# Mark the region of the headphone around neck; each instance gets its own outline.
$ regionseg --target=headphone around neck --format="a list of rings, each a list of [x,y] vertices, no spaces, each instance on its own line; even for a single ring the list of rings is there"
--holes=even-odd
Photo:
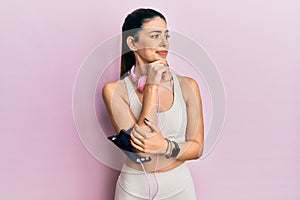
[[[143,92],[146,85],[147,77],[146,75],[143,75],[138,78],[137,79],[137,75],[134,72],[135,65],[133,65],[133,67],[131,69],[130,76],[133,82],[137,84],[137,87],[140,92]]]

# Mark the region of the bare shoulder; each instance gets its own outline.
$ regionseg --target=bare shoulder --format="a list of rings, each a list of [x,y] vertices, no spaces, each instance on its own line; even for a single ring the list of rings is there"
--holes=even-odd
[[[110,82],[109,82],[104,85],[102,89],[102,95],[104,100],[111,99],[112,99],[113,95],[115,97],[120,97],[124,98],[124,95],[126,95],[125,81],[123,80],[116,80],[118,81]]]
[[[186,76],[177,75],[177,77],[179,81],[181,86],[187,86],[194,87],[198,87],[198,85],[197,81],[190,77]]]
[[[200,94],[199,87],[199,86],[196,80],[190,77],[186,76],[177,75],[177,78],[180,84],[181,89],[183,96],[185,100],[186,102],[190,96],[191,98],[191,94]]]

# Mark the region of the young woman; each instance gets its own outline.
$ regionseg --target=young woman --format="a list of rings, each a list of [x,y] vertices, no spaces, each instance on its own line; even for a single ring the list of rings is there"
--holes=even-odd
[[[152,161],[136,163],[127,157],[116,185],[115,200],[156,199],[186,199],[191,200],[196,199],[194,184],[189,169],[185,163],[186,160],[198,159],[202,155],[204,136],[204,132],[201,99],[197,82],[191,78],[177,75],[168,67],[167,58],[169,46],[168,38],[169,34],[165,17],[160,13],[152,9],[141,8],[134,11],[127,16],[122,27],[122,42],[121,77],[126,77],[115,82],[107,83],[102,90],[103,98],[113,125],[117,133],[122,129],[130,131],[131,143],[138,155],[142,157],[150,157]]]

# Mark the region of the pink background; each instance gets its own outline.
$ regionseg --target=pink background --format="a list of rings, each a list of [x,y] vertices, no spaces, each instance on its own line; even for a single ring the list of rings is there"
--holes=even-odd
[[[0,155],[1,159],[0,172],[0,199],[53,200],[87,200],[112,199],[114,187],[118,172],[107,167],[90,155],[82,144],[75,129],[72,111],[72,96],[73,84],[81,63],[94,47],[111,36],[119,33],[125,16],[137,7],[150,7],[159,10],[167,17],[169,28],[189,36],[204,47],[216,64],[224,82],[226,93],[226,120],[221,137],[214,149],[205,159],[189,162],[195,183],[198,199],[207,200],[233,199],[254,200],[266,199],[279,200],[300,200],[300,155],[300,140],[299,131],[300,109],[297,103],[300,99],[299,80],[300,25],[299,2],[290,0],[282,1],[235,0],[202,2],[186,0],[175,2],[170,0],[158,1],[129,0],[125,2],[112,0],[104,2],[98,1],[7,1],[0,2],[0,64],[1,68],[0,79],[1,102],[0,107]]]

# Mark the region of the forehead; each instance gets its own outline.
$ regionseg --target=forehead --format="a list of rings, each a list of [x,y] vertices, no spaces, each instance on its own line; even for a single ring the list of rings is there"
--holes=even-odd
[[[159,17],[155,17],[151,19],[150,20],[143,23],[143,30],[147,31],[145,32],[150,32],[154,30],[166,31],[167,30],[167,26],[166,22],[161,18]]]

